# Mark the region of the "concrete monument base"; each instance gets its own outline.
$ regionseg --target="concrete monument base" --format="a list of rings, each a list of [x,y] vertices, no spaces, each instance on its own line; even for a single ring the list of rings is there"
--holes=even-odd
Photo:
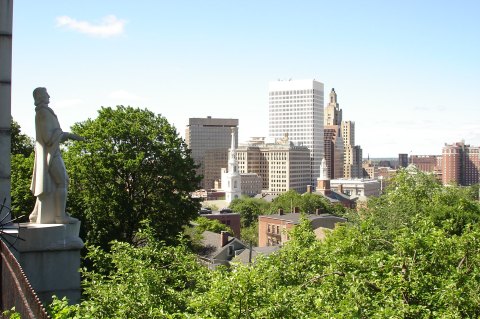
[[[14,252],[32,286],[41,301],[46,305],[50,304],[53,294],[62,299],[65,295],[71,304],[78,303],[81,297],[80,282],[80,250],[85,246],[79,236],[80,222],[78,221],[72,224],[46,224],[24,223],[19,225],[18,232],[19,237],[25,240],[17,240],[14,246],[18,252]]]

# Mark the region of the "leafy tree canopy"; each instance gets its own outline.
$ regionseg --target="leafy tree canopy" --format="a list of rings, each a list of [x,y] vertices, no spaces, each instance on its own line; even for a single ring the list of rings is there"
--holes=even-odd
[[[11,122],[11,155],[20,154],[24,156],[24,157],[28,157],[32,154],[34,149],[33,144],[33,140],[29,137],[21,132],[21,127],[17,122],[12,119]]]
[[[84,318],[164,317],[171,318],[478,318],[480,314],[479,304],[480,284],[480,224],[476,218],[478,203],[466,195],[464,189],[436,187],[436,182],[421,174],[401,175],[396,181],[398,188],[393,189],[364,211],[352,222],[336,228],[322,241],[317,241],[306,218],[290,233],[291,239],[277,252],[267,257],[257,259],[253,265],[236,264],[233,268],[210,271],[198,266],[193,256],[180,245],[172,248],[149,240],[147,246],[137,248],[125,243],[114,244],[113,252],[106,254],[95,249],[91,251],[97,267],[108,271],[85,273],[85,299],[78,308],[63,309],[57,305],[57,311],[74,312]],[[399,223],[395,220],[398,212],[404,213],[406,221]],[[430,182],[434,188],[426,187]],[[420,193],[412,194],[418,188]],[[396,197],[397,202],[390,201]]]
[[[35,199],[30,190],[30,186],[33,169],[34,156],[33,147],[33,140],[29,137],[21,132],[21,128],[19,124],[12,119],[11,124],[11,210],[14,217],[19,217],[21,214],[26,216],[19,221],[26,221],[29,213],[33,210]]]
[[[214,219],[209,219],[205,217],[201,216],[194,220],[195,228],[199,231],[197,232],[202,233],[205,231],[209,231],[217,233],[221,233],[221,231],[227,231],[231,234],[233,234],[233,232],[230,227],[222,223],[218,220]]]
[[[480,222],[480,204],[475,200],[470,188],[456,187],[444,187],[432,175],[423,173],[419,171],[401,170],[393,179],[384,196],[373,198],[368,202],[368,207],[360,212],[363,217],[368,216],[380,227],[394,231],[401,227],[415,227],[417,215],[428,217],[435,225],[448,227],[450,232],[457,234],[461,233],[466,225]]]
[[[230,204],[229,207],[231,210],[241,215],[241,221],[242,227],[248,227],[255,223],[260,215],[267,214],[269,209],[270,205],[266,200],[261,199],[246,197],[242,197],[233,200]]]
[[[71,213],[82,219],[88,242],[107,248],[109,242],[115,239],[131,243],[135,242],[135,235],[143,221],[148,221],[157,239],[173,241],[184,226],[197,216],[199,203],[190,197],[189,193],[197,188],[199,178],[195,173],[195,166],[186,145],[166,119],[149,111],[131,107],[119,106],[115,108],[105,107],[98,111],[98,118],[73,125],[72,131],[87,140],[82,142],[71,142],[64,156],[71,181],[69,203]]]

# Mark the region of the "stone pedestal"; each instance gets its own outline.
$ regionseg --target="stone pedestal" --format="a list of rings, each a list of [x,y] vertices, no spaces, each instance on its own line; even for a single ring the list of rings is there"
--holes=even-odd
[[[65,295],[71,304],[79,302],[81,294],[80,285],[80,251],[83,247],[84,243],[79,237],[80,221],[73,224],[41,224],[25,223],[20,225],[18,229],[18,236],[25,240],[17,240],[14,246],[17,250],[15,254],[26,275],[39,298],[46,305],[50,304],[53,294],[62,299]]]

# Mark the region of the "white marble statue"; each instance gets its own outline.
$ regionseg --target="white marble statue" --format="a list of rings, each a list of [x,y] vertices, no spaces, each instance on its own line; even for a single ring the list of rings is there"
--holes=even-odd
[[[29,218],[31,223],[46,224],[68,224],[78,222],[75,218],[70,217],[65,211],[67,196],[68,183],[69,179],[65,167],[60,151],[60,143],[64,142],[69,139],[81,141],[85,138],[68,132],[63,132],[54,111],[49,107],[50,97],[46,89],[42,87],[38,87],[33,92],[34,101],[36,114],[35,119],[36,135],[35,150],[35,158],[31,188],[32,193],[37,197],[35,207]]]

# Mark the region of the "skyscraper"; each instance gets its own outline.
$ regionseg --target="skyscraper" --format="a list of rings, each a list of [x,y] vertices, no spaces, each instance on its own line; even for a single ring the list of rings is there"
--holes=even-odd
[[[332,125],[341,125],[342,121],[342,110],[341,110],[337,101],[337,95],[333,87],[330,93],[329,103],[325,109],[325,126]]]
[[[328,170],[328,176],[334,179],[343,177],[344,146],[344,144],[341,132],[342,112],[337,101],[337,95],[334,89],[332,88],[328,105],[325,109],[324,125],[324,156]]]
[[[191,151],[191,155],[197,165],[201,165],[197,170],[198,174],[203,175],[203,179],[201,183],[201,188],[209,189],[214,187],[214,181],[221,179],[221,168],[227,167],[228,161],[228,150],[231,145],[231,139],[232,127],[235,131],[236,143],[238,143],[238,119],[231,119],[213,118],[209,116],[206,118],[190,118],[186,131],[185,139],[187,144]]]
[[[324,87],[323,83],[310,79],[308,80],[301,80],[275,81],[269,83],[269,136],[277,139],[283,137],[287,134],[290,141],[297,145],[302,145],[308,147],[310,154],[310,183],[314,185],[319,174],[320,166],[324,151],[324,125],[323,121],[324,109]]]
[[[361,147],[355,144],[355,122],[351,121],[343,121],[341,127],[342,135],[344,143],[344,178],[359,178],[363,177],[362,158],[362,151]]]
[[[409,162],[408,154],[402,153],[401,152],[398,156],[398,166],[401,168],[406,168],[408,166]]]

